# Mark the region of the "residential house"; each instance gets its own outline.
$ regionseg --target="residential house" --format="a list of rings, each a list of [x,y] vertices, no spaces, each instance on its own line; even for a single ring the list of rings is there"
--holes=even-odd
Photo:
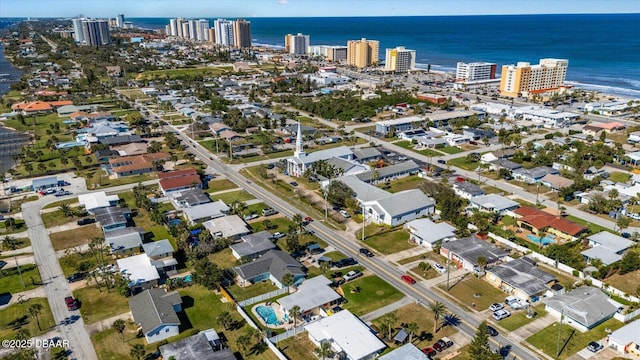
[[[386,345],[376,337],[371,329],[357,317],[347,310],[342,310],[330,316],[321,319],[305,326],[309,338],[314,345],[319,347],[322,343],[327,342],[331,344],[331,348],[341,359],[362,360],[372,360],[376,358],[377,354],[387,347]]]
[[[108,164],[109,160],[120,157],[120,153],[114,150],[108,149],[101,149],[94,152],[93,151],[93,156],[95,157],[97,162],[101,164]]]
[[[559,170],[546,166],[535,167],[537,168],[527,169],[521,168],[512,170],[512,176],[517,180],[525,182],[531,184],[537,183],[544,177],[549,174],[559,174]]]
[[[95,209],[93,211],[96,220],[100,225],[102,229],[105,234],[112,231],[126,227],[128,222],[131,218],[131,210],[128,208],[124,208],[115,206],[106,207]]]
[[[298,124],[290,124],[285,126],[281,129],[283,133],[284,133],[291,136],[292,135],[296,135],[298,130]],[[313,137],[316,133],[317,129],[313,127],[304,125],[300,125],[300,129],[303,135],[309,136]]]
[[[614,331],[608,335],[607,346],[615,351],[619,354],[625,356],[630,356],[635,359],[640,359],[640,320],[636,320]]]
[[[348,160],[341,158],[333,157],[326,161],[328,165],[332,166],[341,174],[346,176],[351,175],[355,175],[366,172],[370,171],[370,167],[365,164],[361,164],[353,160]]]
[[[591,136],[594,139],[599,139],[601,134],[604,132],[604,128],[598,126],[590,125],[584,125],[582,129],[582,133],[587,136]]]
[[[236,358],[232,350],[224,346],[224,343],[214,329],[207,329],[187,338],[160,346],[159,349],[163,359],[184,360],[235,360]]]
[[[419,173],[420,168],[412,159],[407,161],[403,162],[365,172],[356,175],[359,180],[369,183],[373,183],[386,182]]]
[[[195,205],[183,208],[182,210],[184,215],[189,223],[189,224],[193,225],[197,223],[201,223],[209,220],[218,218],[223,217],[229,213],[230,209],[222,200],[219,200],[215,202],[209,202],[202,204]]]
[[[515,215],[514,210],[520,207],[519,203],[498,194],[488,194],[473,197],[469,201],[469,205],[471,209],[478,209],[482,211],[488,212],[502,216],[508,215],[514,217]]]
[[[378,149],[374,147],[368,147],[366,148],[359,148],[352,150],[357,162],[361,163],[373,162],[382,158],[382,155]]]
[[[98,143],[103,139],[111,137],[133,135],[133,134],[129,127],[128,123],[122,122],[103,121],[101,122],[97,122],[88,127],[78,129],[77,132],[76,141],[88,143]]]
[[[233,256],[239,259],[251,260],[260,257],[268,251],[276,248],[276,247],[271,238],[271,233],[265,230],[257,233],[245,235],[241,237],[241,242],[230,245]]]
[[[556,192],[560,191],[561,189],[569,187],[573,185],[574,181],[558,175],[551,174],[547,174],[542,178],[540,180],[540,184],[547,187]]]
[[[118,152],[119,156],[129,156],[147,154],[148,143],[129,143],[123,145],[113,146],[112,149]]]
[[[465,182],[457,182],[453,184],[453,189],[456,194],[461,197],[465,199],[470,199],[477,196],[484,195],[485,193],[483,189],[479,186],[470,182],[463,181]]]
[[[132,296],[129,300],[129,304],[134,320],[140,327],[148,344],[158,342],[179,334],[179,327],[181,323],[176,313],[182,311],[182,300],[178,292],[174,291],[168,293],[161,289],[155,288],[146,290],[136,295]]]
[[[304,280],[301,284],[297,286],[296,292],[278,299],[279,304],[283,313],[287,314],[294,306],[298,306],[303,317],[313,315],[327,316],[330,309],[341,303],[342,296],[332,289],[330,285],[333,282],[322,275]]]
[[[219,136],[221,132],[225,131],[229,131],[232,130],[230,126],[223,124],[225,123],[217,123],[217,122],[209,125],[209,127],[213,133]]]
[[[99,192],[96,192],[78,195],[78,201],[82,207],[83,205],[85,209],[89,213],[93,214],[96,209],[104,208],[117,205],[119,201],[119,198],[117,194],[112,195],[108,195],[103,191]]]
[[[113,254],[120,255],[131,254],[139,250],[143,242],[142,235],[145,231],[143,229],[134,227],[126,227],[107,232],[104,234],[105,240],[105,244],[110,247]]]
[[[472,138],[460,134],[450,133],[442,137],[447,143],[450,146],[458,146],[462,144],[467,143],[472,140]]]
[[[155,266],[161,275],[171,275],[176,273],[176,265],[178,264],[177,260],[173,257],[174,249],[171,243],[166,239],[164,239],[143,244],[142,246],[145,254],[151,259],[151,263]]]
[[[232,142],[244,139],[241,135],[234,131],[230,130],[224,130],[226,131],[222,131],[217,135],[222,139],[231,142]]]
[[[231,215],[229,216],[219,217],[204,222],[203,225],[214,237],[232,239],[236,240],[245,235],[251,233],[251,230],[247,224],[241,218],[236,215]]]
[[[177,170],[168,172],[158,173],[159,184],[162,192],[166,195],[170,192],[197,188],[202,188],[202,182],[199,175],[197,173],[196,169],[192,168]]]
[[[609,319],[617,312],[619,305],[612,300],[604,293],[600,289],[589,286],[581,286],[570,292],[561,295],[557,295],[543,300],[547,312],[557,319],[563,318],[563,324],[567,324],[580,331],[585,332],[591,329]]]
[[[541,233],[552,234],[556,236],[556,242],[561,244],[561,240],[573,241],[577,239],[580,235],[589,229],[573,222],[560,217],[529,206],[522,206],[515,210],[517,225],[537,235],[541,235]]]
[[[433,250],[433,247],[445,241],[453,240],[457,237],[455,236],[456,228],[445,222],[435,223],[427,218],[423,218],[410,221],[403,226],[410,232],[410,241],[411,241],[424,246],[430,250]]]
[[[387,197],[391,194],[386,191],[366,182],[361,181],[358,176],[344,176],[333,180],[335,181],[339,181],[343,183],[353,190],[355,194],[356,199],[361,203]],[[321,186],[324,190],[328,185],[329,181],[323,181]]]
[[[627,141],[631,143],[636,143],[640,142],[640,131],[636,131],[634,132],[630,132],[628,135]]]
[[[489,170],[495,171],[499,171],[500,169],[504,169],[510,172],[511,174],[514,170],[521,169],[522,165],[518,163],[504,159],[498,159],[489,163]]]
[[[395,193],[379,199],[363,202],[364,211],[365,217],[378,224],[385,224],[391,226],[396,226],[408,221],[415,219],[434,213],[435,209],[435,201],[426,195],[421,190],[415,189],[411,189]]]
[[[145,254],[138,255],[132,256],[126,258],[118,259],[117,263],[121,273],[129,279],[129,287],[133,295],[136,294],[144,290],[156,287],[160,278],[157,268],[151,263],[151,259]]]
[[[474,140],[480,140],[485,138],[490,139],[495,137],[496,135],[495,131],[491,130],[480,129],[474,128],[465,128],[467,129],[463,129],[463,135],[470,138]]]
[[[507,253],[503,250],[487,242],[473,236],[457,240],[444,242],[440,249],[440,254],[448,259],[459,267],[469,271],[474,271],[478,266],[478,258],[484,258],[488,266],[494,265],[501,262],[507,257]]]
[[[513,296],[526,301],[535,302],[549,290],[557,281],[556,277],[539,269],[536,265],[534,261],[526,257],[522,257],[493,267],[486,270],[486,280],[493,285]]]
[[[211,202],[211,200],[205,192],[201,189],[191,189],[187,190],[177,191],[171,193],[171,198],[176,208],[186,208],[199,205],[205,204]]]
[[[606,231],[602,231],[598,233],[590,236],[587,239],[591,248],[580,253],[589,261],[598,260],[604,265],[609,265],[621,260],[625,251],[634,244],[634,242]]]
[[[156,171],[162,162],[170,160],[170,155],[166,153],[149,153],[147,154],[121,157],[108,160],[111,173],[115,174],[119,178],[127,176],[143,174]]]
[[[245,287],[263,281],[271,281],[279,288],[286,287],[283,283],[283,276],[287,273],[291,273],[294,277],[294,284],[299,284],[306,275],[305,269],[301,264],[288,254],[280,250],[273,249],[268,251],[262,256],[254,261],[233,267],[234,272],[238,275],[238,282],[240,286]]]
[[[583,179],[591,181],[598,177],[602,178],[606,178],[609,177],[609,172],[603,167],[602,166],[599,170],[594,166],[592,166],[587,169],[583,175]]]

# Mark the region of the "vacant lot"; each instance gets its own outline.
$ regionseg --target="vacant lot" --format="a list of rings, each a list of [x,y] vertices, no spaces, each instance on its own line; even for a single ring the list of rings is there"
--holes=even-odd
[[[475,309],[482,310],[487,309],[493,302],[502,302],[506,296],[505,293],[494,287],[485,281],[472,276],[467,278],[456,284],[453,282],[450,284],[455,284],[449,289],[448,294],[459,302],[465,306],[470,307],[475,303]],[[446,288],[442,290],[446,292]]]
[[[42,284],[42,282],[38,268],[34,264],[20,265],[21,275],[16,267],[0,270],[0,293],[9,293],[13,294],[28,290],[34,289]],[[22,282],[24,282],[24,287],[22,286]]]
[[[244,300],[273,291],[279,289],[270,281],[264,281],[243,288],[235,284],[232,286],[225,288],[232,296],[236,301],[240,301]]]
[[[81,303],[80,312],[85,323],[89,324],[115,316],[129,311],[128,300],[127,298],[119,294],[112,288],[109,293],[102,285],[100,292],[95,286],[88,286],[78,289],[73,292],[74,297],[78,299]]]
[[[405,190],[415,189],[419,189],[425,180],[421,178],[416,175],[406,177],[386,183],[379,184],[378,187],[382,188],[387,191],[394,193]]]
[[[229,180],[225,179],[222,179],[218,180],[212,180],[208,183],[208,187],[207,191],[210,192],[217,192],[232,189],[238,188],[237,185]]]
[[[277,347],[283,352],[288,359],[305,359],[310,358],[317,347],[313,344],[309,338],[308,334],[305,332],[295,336],[282,341],[277,343]]]
[[[33,298],[22,303],[18,303],[11,305],[0,311],[0,324],[3,324],[0,328],[0,339],[14,339],[18,330],[23,329],[27,329],[31,336],[37,336],[52,330],[55,324],[47,298]],[[42,330],[39,329],[35,318],[29,318],[28,313],[29,307],[36,303],[42,305],[42,311],[39,317],[40,326]]]
[[[360,316],[401,299],[405,296],[392,286],[377,276],[366,276],[342,285],[344,292],[344,297],[349,301],[342,306],[356,315]],[[358,292],[352,293],[351,289],[359,288]]]
[[[49,235],[55,251],[61,250],[86,244],[94,237],[103,237],[102,231],[95,225],[88,225],[75,229],[54,233]]]
[[[389,254],[413,248],[417,246],[416,244],[412,244],[408,242],[409,238],[409,233],[403,229],[397,229],[390,232],[380,234],[366,238],[365,243],[369,246],[384,254]]]
[[[226,204],[230,204],[235,201],[246,202],[244,201],[255,199],[255,197],[249,193],[243,190],[236,190],[238,191],[233,191],[217,194],[210,195],[213,201],[222,200]]]
[[[547,314],[544,304],[540,304],[533,307],[536,314],[532,319],[527,318],[527,310],[512,311],[510,316],[504,319],[499,321],[498,324],[509,331],[513,331],[528,324],[533,321],[537,320]]]

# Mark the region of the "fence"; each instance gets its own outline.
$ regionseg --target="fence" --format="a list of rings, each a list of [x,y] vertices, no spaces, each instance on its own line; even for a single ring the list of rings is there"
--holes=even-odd
[[[254,304],[283,294],[288,293],[289,289],[285,287],[285,288],[280,289],[272,291],[268,293],[264,294],[248,299],[238,302],[238,304],[242,307],[249,306]]]
[[[275,344],[278,342],[286,339],[299,334],[305,331],[304,326],[305,325],[301,325],[297,327],[296,327],[285,332],[271,337],[268,339],[271,343]]]
[[[243,308],[239,304],[235,306],[237,310],[242,317],[249,325],[255,329],[261,330],[254,322],[249,315],[245,312]],[[288,360],[286,356],[274,345],[275,344],[265,337],[263,340],[274,354],[281,360]]]

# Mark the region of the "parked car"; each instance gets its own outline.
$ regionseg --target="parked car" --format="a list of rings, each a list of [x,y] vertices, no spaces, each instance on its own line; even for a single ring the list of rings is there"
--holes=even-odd
[[[490,326],[487,326],[488,334],[493,337],[497,336],[499,334],[497,330],[494,328]]]
[[[358,271],[349,271],[343,277],[345,281],[349,281],[357,278],[363,275],[362,272]]]
[[[526,304],[525,304],[517,298],[513,296],[507,296],[509,297],[505,298],[505,303],[513,309],[517,310],[518,309],[524,308]]]
[[[407,275],[402,275],[400,279],[407,283],[411,285],[415,284],[416,282],[411,276]]]
[[[313,221],[313,219],[309,216],[305,216],[304,219],[304,221],[308,223]]]
[[[252,220],[258,218],[259,216],[257,214],[253,213],[252,214],[244,216],[243,219],[246,221]]]
[[[77,224],[81,226],[91,224],[96,222],[97,221],[93,218],[84,218],[77,221]]]
[[[587,349],[592,352],[597,352],[603,349],[604,347],[603,345],[597,342],[593,341],[588,344]]]
[[[437,160],[437,162],[441,164],[446,164],[446,161],[442,159]]]
[[[498,303],[494,303],[490,305],[489,309],[493,312],[503,309],[505,307],[502,304]]]
[[[452,341],[446,337],[439,340],[433,345],[433,349],[434,349],[439,352],[440,352],[446,349],[451,346],[453,346],[453,341]]]
[[[443,274],[447,272],[446,268],[443,266],[437,263],[435,265],[434,263],[434,268],[439,272]]]
[[[87,274],[85,273],[75,273],[66,278],[69,283],[72,283],[78,281],[79,281],[85,278]]]
[[[508,310],[502,309],[501,310],[495,311],[493,314],[493,318],[498,321],[508,317],[510,316],[510,312]]]
[[[67,296],[69,297],[65,297],[65,302],[68,310],[72,311],[78,309],[78,305],[77,300],[72,297],[73,296]]]
[[[348,266],[354,266],[358,264],[358,263],[355,259],[351,258],[347,258],[336,261],[334,264],[334,266],[340,268]]]
[[[365,248],[360,248],[359,251],[362,254],[368,257],[373,257],[374,255],[369,249]]]
[[[275,209],[272,208],[262,209],[262,216],[269,216],[274,215],[278,213]]]
[[[286,234],[278,232],[274,233],[271,237],[273,239],[277,240],[285,236],[286,236]]]
[[[298,183],[294,181],[290,182],[290,185],[294,187],[297,187],[298,185]]]
[[[431,347],[426,348],[422,349],[422,352],[429,357],[432,358],[437,355],[437,352]]]

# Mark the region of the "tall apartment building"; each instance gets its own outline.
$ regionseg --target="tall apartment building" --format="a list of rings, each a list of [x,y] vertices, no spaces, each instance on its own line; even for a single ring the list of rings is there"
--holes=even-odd
[[[190,19],[192,20],[188,20],[189,32],[189,39],[196,40],[198,36],[198,30],[199,24],[198,20]]]
[[[239,48],[247,48],[251,47],[252,42],[251,41],[251,22],[241,19],[233,21],[233,27],[234,47]]]
[[[390,71],[394,71],[398,73],[402,73],[414,70],[415,68],[416,51],[414,50],[405,49],[403,46],[399,46],[391,49],[386,49],[385,70]]]
[[[291,37],[294,35],[290,34],[286,34],[285,37],[285,42],[284,49],[286,53],[289,53],[290,51],[290,43]]]
[[[347,65],[363,68],[379,62],[379,41],[362,38],[361,40],[349,40],[347,43]]]
[[[307,54],[310,42],[310,35],[303,35],[301,32],[296,35],[289,35],[289,53],[297,55]]]
[[[82,29],[84,40],[84,44],[91,46],[99,46],[106,45],[110,43],[109,25],[107,20],[82,20]]]
[[[458,62],[456,69],[456,82],[469,82],[487,80],[495,79],[497,66],[495,63],[482,62],[466,63],[462,62]]]
[[[346,61],[347,57],[347,47],[345,46],[328,46],[326,52],[326,57],[328,61],[339,62],[341,62]]]
[[[80,43],[84,43],[84,35],[83,28],[82,24],[85,19],[83,18],[74,18],[76,19],[72,19],[72,21],[74,32],[74,38],[75,42]]]
[[[208,41],[211,43],[215,43],[215,29],[213,28],[209,28],[208,31]]]
[[[541,59],[539,64],[533,65],[527,62],[518,62],[517,65],[506,65],[502,67],[502,71],[500,85],[500,91],[501,95],[509,97],[516,97],[521,96],[526,97],[548,93],[553,93],[558,91],[564,84],[565,79],[568,66],[568,60],[564,59]]]
[[[199,19],[201,20],[197,20],[197,34],[196,39],[201,41],[205,41],[209,40],[209,21],[205,19]]]
[[[190,30],[189,21],[183,21],[181,24],[181,32],[179,32],[179,37],[187,39],[191,38],[190,37]]]
[[[116,19],[116,26],[119,28],[124,28],[125,20],[124,14],[119,14]]]
[[[224,46],[233,46],[234,42],[233,26],[231,21],[224,19],[218,19],[214,21],[214,26],[216,39],[215,43]]]

